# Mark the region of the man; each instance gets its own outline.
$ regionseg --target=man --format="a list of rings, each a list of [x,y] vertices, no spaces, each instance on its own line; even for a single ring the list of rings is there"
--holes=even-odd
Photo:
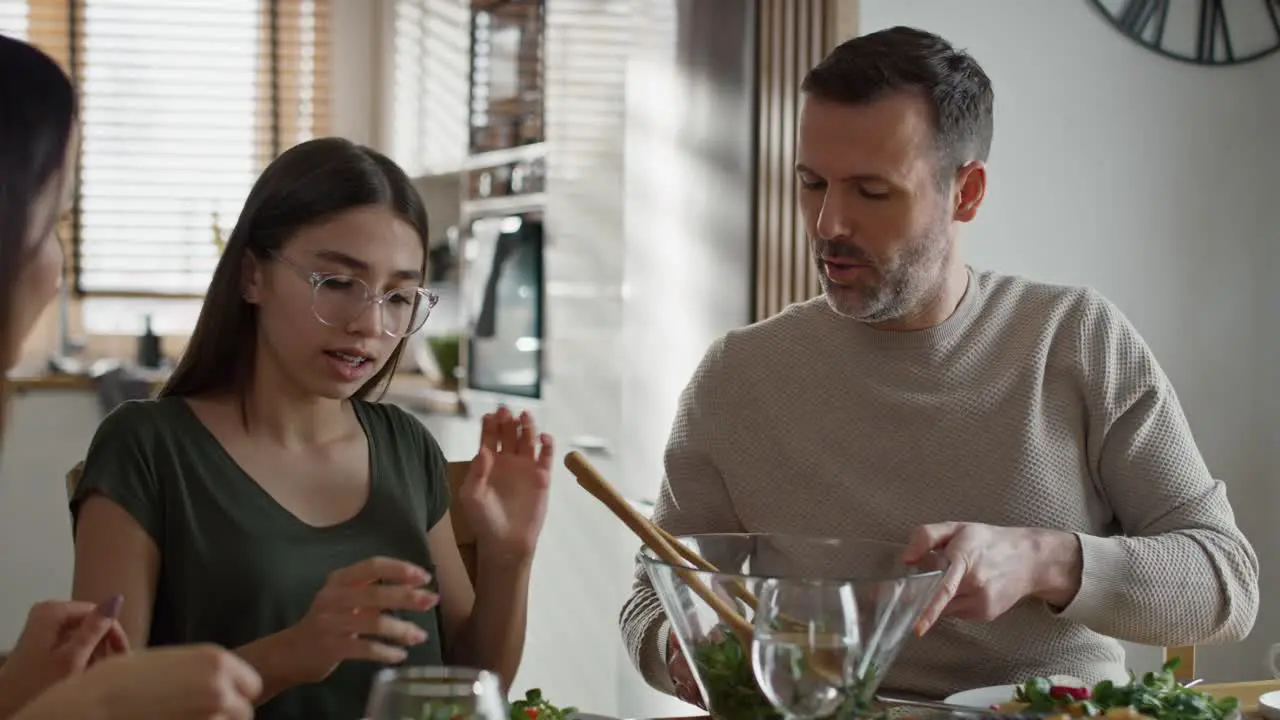
[[[711,346],[683,395],[665,456],[666,475],[654,520],[673,534],[747,531],[872,538],[910,543],[909,557],[939,548],[952,562],[941,592],[883,683],[887,690],[937,697],[968,687],[1015,682],[1036,675],[1069,674],[1091,681],[1126,677],[1125,655],[1115,638],[1158,646],[1240,640],[1251,630],[1258,604],[1258,559],[1235,524],[1225,487],[1205,467],[1171,385],[1139,334],[1113,305],[1092,290],[1044,284],[966,267],[958,242],[959,226],[975,218],[984,197],[993,124],[993,91],[978,62],[933,34],[899,27],[848,40],[803,80],[797,151],[801,207],[824,294],[755,325],[730,332]],[[698,696],[643,569],[621,616],[622,632],[637,666],[652,686],[694,701]]]

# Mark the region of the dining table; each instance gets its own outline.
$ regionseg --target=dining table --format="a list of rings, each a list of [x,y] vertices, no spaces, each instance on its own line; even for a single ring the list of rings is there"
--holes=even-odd
[[[1247,720],[1260,720],[1264,717],[1259,710],[1259,699],[1263,694],[1274,691],[1280,691],[1280,680],[1271,680],[1216,683],[1210,683],[1199,685],[1199,689],[1212,695],[1216,698],[1234,697],[1239,700],[1242,713]]]
[[[1209,683],[1198,685],[1199,689],[1217,698],[1234,697],[1239,700],[1241,710],[1245,720],[1268,720],[1259,712],[1259,698],[1267,692],[1280,691],[1280,680],[1264,680],[1260,681],[1252,681]],[[650,720],[710,720],[708,715],[679,717],[655,718]]]

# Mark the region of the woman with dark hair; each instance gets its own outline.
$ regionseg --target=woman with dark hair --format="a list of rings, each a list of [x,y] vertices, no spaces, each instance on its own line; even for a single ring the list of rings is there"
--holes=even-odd
[[[0,718],[130,718],[143,716],[165,718],[251,718],[253,701],[262,685],[254,670],[225,649],[192,646],[163,652],[127,654],[128,643],[115,617],[124,599],[117,596],[101,603],[48,601],[35,606],[13,651],[0,667]],[[24,43],[0,35],[0,354],[6,374],[16,364],[25,338],[60,286],[63,253],[54,229],[69,202],[74,168],[76,99],[70,80],[50,58]],[[0,375],[0,405],[5,401],[7,379]],[[4,408],[0,406],[0,432],[4,423]]]
[[[552,446],[526,413],[516,417],[504,409],[483,419],[481,446],[457,500],[478,535],[476,588],[472,584],[452,532],[445,457],[422,423],[401,409],[372,399],[391,377],[408,337],[421,328],[437,298],[425,287],[428,228],[423,202],[403,171],[385,156],[342,139],[326,138],[299,144],[272,161],[252,189],[215,272],[193,335],[172,377],[155,400],[126,402],[105,419],[91,445],[72,504],[77,531],[74,597],[91,600],[122,594],[130,598],[119,619],[135,645],[211,642],[232,647],[261,673],[265,687],[257,718],[360,718],[376,671],[387,664],[464,665],[492,670],[510,681],[522,656],[530,563],[546,510]]]

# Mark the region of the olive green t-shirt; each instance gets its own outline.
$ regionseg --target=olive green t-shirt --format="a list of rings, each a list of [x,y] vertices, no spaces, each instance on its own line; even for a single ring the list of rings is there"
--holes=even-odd
[[[378,555],[399,558],[435,572],[427,544],[427,532],[445,515],[449,502],[445,460],[437,443],[421,423],[397,406],[353,400],[354,411],[368,438],[371,481],[368,501],[354,517],[337,525],[317,528],[306,524],[284,508],[243,471],[181,398],[124,402],[104,419],[90,446],[82,477],[71,503],[73,515],[87,496],[99,492],[125,509],[154,540],[162,556],[149,637],[149,646],[210,642],[232,649],[289,627],[302,618],[330,572]],[[288,689],[257,709],[258,720],[355,720],[363,716],[373,676],[381,666],[369,661],[345,661],[324,682]],[[435,609],[424,613],[396,612],[398,616],[418,623],[427,633],[428,641],[410,649],[406,665],[440,665],[442,660],[440,623]]]

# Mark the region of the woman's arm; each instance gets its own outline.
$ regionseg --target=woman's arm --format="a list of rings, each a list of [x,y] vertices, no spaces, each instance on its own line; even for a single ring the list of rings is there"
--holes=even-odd
[[[102,495],[93,495],[85,499],[79,511],[75,534],[75,565],[72,598],[96,602],[120,593],[125,598],[118,619],[134,649],[147,647],[161,557],[154,541],[134,518],[118,504]],[[295,663],[291,662],[291,654],[296,646],[287,630],[262,638],[234,651],[261,674],[264,686],[257,702],[265,702],[280,692],[299,683],[289,674]]]
[[[442,621],[446,641],[445,654],[448,664],[472,666],[495,671],[508,686],[518,670],[524,649],[531,556],[504,556],[498,553],[486,553],[482,544],[478,549],[476,585],[474,589],[457,546],[450,517],[448,513],[428,533],[429,550],[436,566]]]
[[[136,520],[117,503],[96,493],[85,500],[79,510],[75,531],[75,557],[72,599],[98,603],[119,593],[125,598],[118,619],[133,648],[140,649],[147,646],[160,563],[160,552],[154,541]]]
[[[233,649],[236,654],[258,672],[262,680],[262,689],[255,704],[260,706],[284,691],[303,683],[302,679],[296,675],[296,653],[301,650],[299,643],[295,642],[293,628],[290,627]]]
[[[548,505],[551,462],[554,450],[552,437],[538,433],[531,416],[526,411],[517,417],[504,407],[482,419],[481,446],[458,490],[452,509],[444,511],[427,532],[428,547],[435,564],[445,639],[444,653],[450,663],[469,665],[495,671],[508,686],[519,668],[525,641],[530,570]],[[463,511],[477,535],[476,583],[473,587],[455,540],[451,512]],[[446,483],[446,468],[437,447],[432,460],[440,483]]]

